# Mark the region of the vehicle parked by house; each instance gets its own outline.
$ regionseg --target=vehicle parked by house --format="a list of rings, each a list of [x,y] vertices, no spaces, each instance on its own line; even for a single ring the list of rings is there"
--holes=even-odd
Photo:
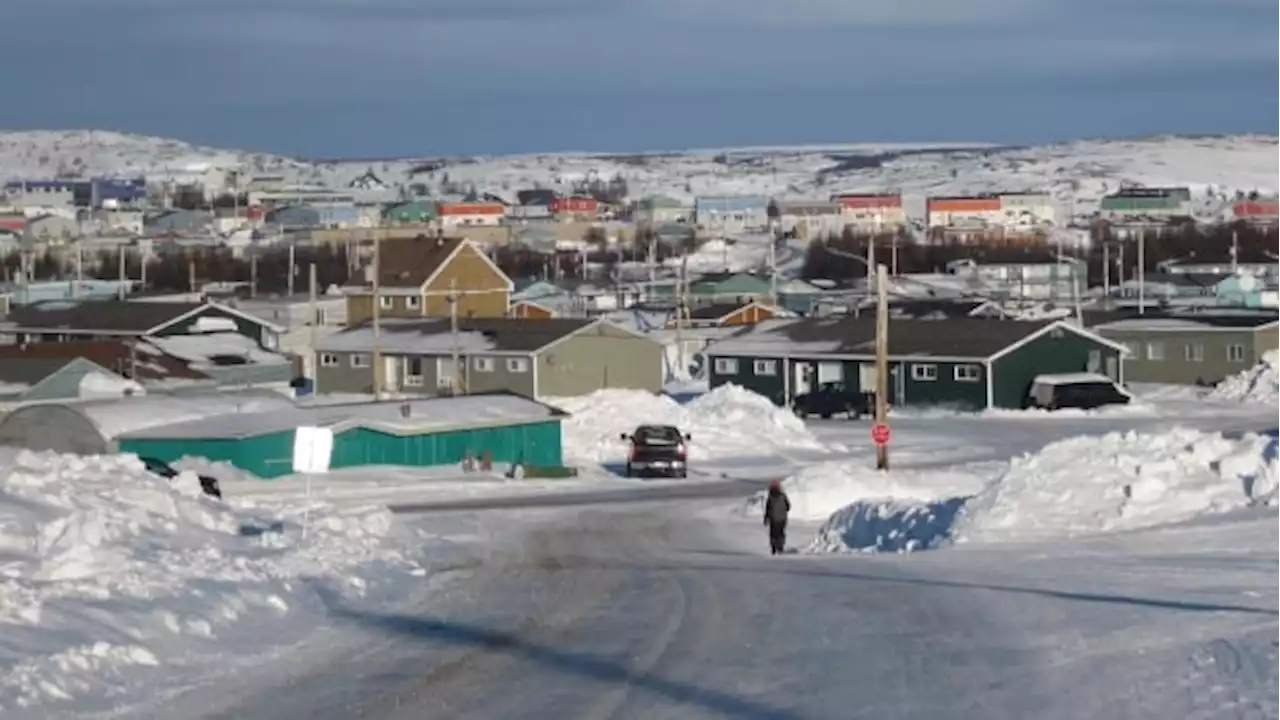
[[[1128,404],[1131,400],[1130,395],[1124,391],[1108,376],[1097,373],[1077,373],[1039,375],[1034,378],[1027,399],[1027,407],[1050,410],[1065,409],[1069,408],[1086,410],[1116,404]]]
[[[661,474],[682,478],[687,477],[687,444],[691,439],[691,435],[681,432],[676,426],[662,425],[641,425],[629,434],[623,433],[620,439],[631,442],[625,471],[626,477],[634,477],[640,473]]]
[[[837,415],[843,415],[852,420],[858,419],[863,415],[871,412],[874,394],[861,392],[837,381],[823,384],[809,392],[802,393],[795,396],[792,403],[792,409],[800,418],[806,418],[811,415],[816,415],[824,419],[829,419]]]

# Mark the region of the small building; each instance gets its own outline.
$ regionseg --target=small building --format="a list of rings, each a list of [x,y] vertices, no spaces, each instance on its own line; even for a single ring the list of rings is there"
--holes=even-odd
[[[80,235],[80,224],[74,219],[64,215],[52,214],[42,214],[28,219],[25,230],[25,234],[29,239],[46,243],[63,243],[68,242]]]
[[[76,181],[66,180],[47,180],[27,181],[20,180],[4,183],[4,199],[7,203],[21,207],[50,207],[67,208],[75,205],[75,189]]]
[[[1233,215],[1235,219],[1257,227],[1273,227],[1280,223],[1280,201],[1272,199],[1269,200],[1258,200],[1239,202],[1233,205]]]
[[[706,305],[695,308],[689,312],[687,327],[728,327],[754,324],[767,320],[793,316],[783,308],[757,301],[752,301],[747,303],[721,303]],[[675,327],[675,320],[669,322],[669,327]]]
[[[1214,383],[1248,369],[1258,363],[1264,353],[1280,346],[1278,332],[1280,317],[1274,312],[1231,311],[1227,310],[1184,313],[1147,313],[1095,324],[1090,330],[1128,348],[1124,364],[1124,375],[1129,382],[1179,384]]]
[[[1220,279],[1214,286],[1214,293],[1219,305],[1253,308],[1268,308],[1275,309],[1280,303],[1280,283],[1275,276],[1265,277],[1240,274],[1231,274]]]
[[[638,202],[632,218],[638,223],[654,227],[670,224],[692,225],[694,221],[694,208],[692,204],[664,195],[654,195],[643,198]]]
[[[154,235],[185,234],[198,234],[208,232],[213,223],[213,214],[204,211],[188,210],[169,210],[144,220],[144,232]]]
[[[383,218],[388,224],[397,225],[413,225],[430,223],[436,220],[438,216],[435,203],[423,200],[413,200],[395,204],[387,208],[383,213]]]
[[[600,203],[595,197],[574,195],[575,196],[559,196],[552,199],[548,207],[552,215],[561,218],[593,219],[600,213]]]
[[[658,392],[662,389],[664,347],[650,338],[602,321],[557,318],[547,319],[484,318],[459,320],[456,333],[449,319],[387,321],[382,324],[378,347],[383,360],[383,386],[384,391],[436,395],[507,391],[530,397],[580,396],[603,388],[626,388]],[[372,353],[374,346],[372,328],[364,325],[325,338],[318,342],[317,393],[365,393],[373,391]]]
[[[538,302],[539,301],[526,299],[524,300],[516,300],[512,302],[509,312],[509,317],[520,319],[532,319],[543,320],[557,317],[558,312],[554,309]]]
[[[742,195],[740,196],[704,196],[696,198],[694,208],[695,223],[701,228],[711,232],[734,233],[767,227],[769,222],[768,211],[770,200],[766,195]]]
[[[890,322],[888,343],[890,403],[900,406],[943,406],[966,410],[1023,407],[1032,381],[1037,375],[1076,372],[1101,372],[1122,383],[1121,345],[1062,321],[1027,321],[974,318],[953,318],[944,320],[898,319]],[[712,344],[704,351],[709,363],[710,388],[733,383],[768,397],[778,404],[788,407],[795,396],[828,383],[841,383],[854,392],[873,393],[876,386],[875,343],[875,318],[867,316],[773,321],[762,322]]]
[[[931,228],[962,228],[987,229],[1000,227],[1003,217],[1003,208],[1001,198],[995,195],[977,195],[975,196],[959,196],[931,197],[926,200],[927,225]]]
[[[896,230],[908,224],[904,210],[902,196],[898,194],[875,194],[841,193],[830,196],[831,201],[840,205],[844,224],[864,233],[875,232],[879,230]]]
[[[507,316],[513,282],[475,243],[464,237],[419,237],[397,238],[381,243],[378,310],[384,318],[424,318],[457,316],[463,318],[503,317]],[[373,292],[371,284],[346,287],[348,325],[357,325],[369,320],[373,313]]]
[[[244,336],[256,347],[271,351],[278,349],[280,327],[218,303],[155,302],[107,300],[75,300],[71,301],[47,301],[14,307],[0,323],[0,334],[8,344],[154,338],[225,333]]]
[[[689,283],[688,295],[692,305],[713,304],[729,302],[740,304],[759,299],[767,298],[771,290],[769,278],[747,273],[719,272],[700,275]]]
[[[0,346],[0,400],[20,402],[85,399],[91,397],[120,396],[215,386],[214,381],[207,375],[194,369],[185,361],[159,351],[149,344],[116,340],[30,344]]]
[[[226,463],[265,479],[291,474],[295,429],[304,426],[329,428],[334,434],[330,467],[336,469],[381,465],[420,467],[460,466],[466,458],[487,458],[496,464],[540,468],[563,468],[561,421],[568,413],[530,399],[504,393],[392,402],[302,406],[252,413],[244,412],[137,430],[118,437],[119,450],[171,462],[188,456]]]
[[[283,229],[296,229],[322,227],[321,214],[315,206],[297,204],[299,205],[283,205],[275,207],[267,212],[263,219],[263,224]]]
[[[437,213],[441,227],[448,231],[467,226],[495,226],[501,224],[506,214],[506,207],[503,203],[491,202],[467,202],[442,202],[437,205]]]
[[[1161,188],[1157,187],[1125,188],[1113,194],[1101,198],[1099,205],[1099,216],[1109,222],[1122,224],[1148,222],[1164,223],[1175,218],[1191,216],[1191,194],[1189,189],[1184,187]]]
[[[1007,230],[1018,231],[1048,228],[1057,224],[1057,211],[1051,194],[1042,192],[1015,192],[999,194],[1002,214],[1000,224]]]
[[[774,200],[769,203],[768,214],[778,231],[803,239],[840,234],[845,223],[839,203],[825,201],[789,200]]]

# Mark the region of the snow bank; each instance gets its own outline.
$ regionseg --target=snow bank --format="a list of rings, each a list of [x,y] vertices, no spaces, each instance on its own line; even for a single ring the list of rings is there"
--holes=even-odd
[[[797,520],[808,521],[824,520],[843,508],[860,501],[929,501],[976,493],[1005,467],[1005,463],[976,463],[949,468],[919,469],[896,469],[885,472],[879,471],[864,462],[841,461],[811,465],[783,481],[783,488],[792,503],[791,517]],[[748,512],[762,506],[766,493],[761,491],[748,500]]]
[[[1253,504],[1275,504],[1277,482],[1275,436],[1248,435],[1235,441],[1220,434],[1177,428],[1167,433],[1113,433],[1099,437],[1079,437],[1052,443],[1036,453],[1013,459],[1008,472],[968,503],[953,532],[958,540],[1027,539],[1137,528],[1178,521]]]
[[[846,504],[832,513],[807,549],[812,552],[899,552],[935,548],[948,542],[1041,540],[1087,533],[1127,530],[1174,522],[1251,505],[1275,505],[1277,496],[1276,436],[1250,435],[1235,440],[1216,433],[1179,429],[1166,433],[1121,433],[1073,438],[1050,444],[1039,451],[1013,459],[1007,470],[973,493],[982,473],[977,469],[966,478],[938,479],[935,473],[895,473],[882,477],[869,470],[822,474],[816,468],[786,482],[799,518],[811,519],[843,498]]]
[[[1223,400],[1270,405],[1276,405],[1280,400],[1280,353],[1276,349],[1266,352],[1260,362],[1254,367],[1224,380],[1216,386],[1210,394],[1211,398]]]
[[[54,715],[97,702],[121,702],[155,692],[148,683],[221,668],[230,660],[315,625],[314,616],[288,624],[297,607],[313,600],[306,582],[331,579],[354,593],[365,588],[355,566],[376,560],[412,568],[387,542],[393,519],[384,508],[356,508],[340,511],[321,503],[311,507],[309,535],[303,540],[295,519],[236,509],[202,495],[194,473],[184,472],[170,482],[149,474],[134,455],[76,456],[0,450],[0,625],[0,715]]]
[[[693,435],[688,449],[691,460],[770,455],[790,449],[824,450],[824,446],[794,414],[776,406],[769,399],[734,385],[725,385],[682,405],[667,397],[636,390],[605,389],[582,397],[552,399],[548,401],[572,414],[563,424],[565,455],[568,462],[590,464],[625,460],[628,446],[619,439],[620,434],[630,432],[638,425],[650,423],[672,424]]]

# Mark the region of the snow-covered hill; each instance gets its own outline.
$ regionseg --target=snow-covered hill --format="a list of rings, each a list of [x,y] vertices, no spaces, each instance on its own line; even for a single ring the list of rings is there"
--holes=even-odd
[[[940,143],[905,145],[874,144],[698,150],[681,153],[618,155],[559,154],[468,158],[330,161],[315,162],[196,146],[174,140],[102,131],[24,131],[0,133],[0,179],[40,179],[73,172],[88,175],[145,175],[158,179],[214,167],[283,175],[292,183],[346,187],[370,171],[389,186],[421,183],[434,193],[473,187],[510,198],[522,188],[543,187],[568,190],[586,179],[624,177],[633,198],[658,193],[686,199],[699,194],[763,194],[786,197],[823,197],[839,191],[894,191],[903,193],[909,215],[921,215],[925,196],[990,191],[1048,190],[1078,213],[1088,213],[1100,197],[1125,185],[1188,185],[1199,195],[1230,196],[1238,191],[1271,194],[1277,189],[1277,137],[1258,135],[1214,136],[1170,136],[1117,140],[1087,140],[1025,148]]]

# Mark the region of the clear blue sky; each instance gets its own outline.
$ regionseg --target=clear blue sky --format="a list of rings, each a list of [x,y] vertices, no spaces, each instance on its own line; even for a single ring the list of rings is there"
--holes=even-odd
[[[1014,143],[1163,132],[1277,132],[1277,2],[1267,0],[4,0],[7,32],[0,54],[6,69],[0,123],[5,128],[101,128],[170,136],[194,142],[307,156],[344,156],[668,149],[749,144],[971,140]]]

